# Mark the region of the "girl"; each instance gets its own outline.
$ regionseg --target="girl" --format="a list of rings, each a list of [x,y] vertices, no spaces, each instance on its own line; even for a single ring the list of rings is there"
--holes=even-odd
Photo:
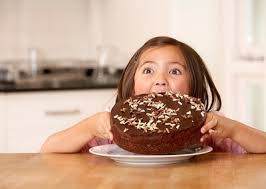
[[[201,130],[202,134],[201,142],[205,143],[213,147],[215,151],[225,151],[237,153],[266,153],[266,133],[247,126],[239,122],[232,120],[212,111],[218,111],[221,107],[221,98],[202,59],[192,48],[185,44],[172,38],[166,37],[155,37],[146,42],[133,56],[130,60],[124,71],[118,87],[118,93],[116,101],[135,95],[145,94],[153,92],[160,92],[171,91],[176,93],[187,94],[199,98],[204,102],[206,111],[208,112],[206,121]],[[63,131],[57,133],[49,137],[42,147],[40,152],[52,152],[71,153],[88,151],[89,148],[93,146],[112,142],[112,137],[109,112],[100,112]]]

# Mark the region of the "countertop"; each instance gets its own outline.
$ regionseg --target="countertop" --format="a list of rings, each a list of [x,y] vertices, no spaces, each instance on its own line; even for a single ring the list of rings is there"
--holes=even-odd
[[[117,164],[113,161],[105,157],[100,157],[89,154],[0,154],[0,189],[11,188],[29,189],[42,188],[57,189],[62,188],[66,189],[71,188],[75,189],[82,188],[98,188],[102,189],[111,188],[124,188],[131,189],[150,188],[154,189],[159,188],[175,188],[220,189],[240,188],[261,189],[266,187],[266,154],[257,154],[237,155],[226,153],[211,153],[195,157],[188,161],[161,167],[133,167]]]
[[[13,78],[4,77],[4,74],[0,79],[0,92],[4,93],[23,92],[45,91],[64,90],[71,90],[94,89],[100,89],[117,88],[120,79],[122,74],[123,70],[122,68],[117,68],[111,72],[110,69],[104,68],[101,72],[96,69],[92,67],[88,68],[89,67],[61,67],[57,64],[58,68],[56,67],[46,67],[40,68],[37,75],[33,76],[26,72],[21,70],[18,70],[15,75],[13,72]]]
[[[118,78],[109,78],[102,80],[97,80],[99,81],[92,79],[84,80],[86,79],[65,80],[48,80],[40,82],[26,82],[17,84],[15,83],[1,83],[0,81],[0,92],[4,93],[23,92],[45,91],[72,90],[93,89],[102,89],[117,88],[118,84],[120,78],[116,77]]]

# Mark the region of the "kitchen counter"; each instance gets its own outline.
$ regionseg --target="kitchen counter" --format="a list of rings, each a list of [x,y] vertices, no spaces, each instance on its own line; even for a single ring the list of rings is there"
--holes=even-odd
[[[99,89],[109,89],[116,88],[122,75],[123,68],[104,68],[101,71],[92,66],[88,67],[89,62],[71,61],[66,61],[60,62],[60,61],[56,63],[54,62],[40,62],[38,71],[33,77],[32,73],[22,67],[17,67],[9,70],[5,69],[0,70],[0,92],[4,93],[21,92],[43,91],[66,90]]]
[[[8,81],[0,80],[0,92],[8,93],[17,92],[45,91],[64,90],[71,90],[94,89],[106,89],[117,88],[123,69],[118,69],[114,74],[105,73],[99,76],[93,75],[94,70],[90,69],[78,70],[73,69],[71,70],[54,70],[47,73],[40,73],[34,77],[26,76],[22,77],[22,76],[18,79]]]
[[[119,165],[110,159],[89,154],[0,154],[0,188],[17,188],[24,189],[47,188],[51,189],[56,188],[62,188],[66,189],[71,188],[75,189],[79,188],[99,188],[103,189],[110,188],[146,188],[189,188],[206,189],[211,188],[222,189],[239,188],[264,189],[266,185],[266,154],[235,155],[227,153],[210,153],[208,154],[195,157],[188,161],[177,164],[174,164],[162,167],[132,167],[123,165]]]
[[[93,79],[89,79],[85,80],[86,79],[65,80],[48,80],[40,82],[33,82],[35,81],[20,83],[19,84],[13,83],[0,83],[0,92],[10,93],[13,92],[22,92],[41,91],[45,91],[66,90],[72,90],[93,89],[104,89],[117,88],[118,83],[120,78],[109,78],[102,80],[98,81]]]

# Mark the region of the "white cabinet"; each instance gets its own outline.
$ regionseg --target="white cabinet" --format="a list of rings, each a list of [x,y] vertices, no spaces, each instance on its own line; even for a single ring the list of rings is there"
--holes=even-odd
[[[6,124],[5,107],[6,107],[5,102],[5,95],[0,93],[0,153],[6,151],[6,139],[7,135],[6,130]]]
[[[231,117],[242,122],[258,129],[266,131],[266,120],[265,116],[266,108],[266,63],[265,59],[266,55],[266,36],[265,38],[266,24],[265,20],[266,18],[265,10],[266,10],[265,1],[261,0],[222,0],[224,21],[223,25],[224,29],[225,63],[224,65],[226,98],[225,102],[226,112]]]
[[[69,127],[75,124],[85,118],[99,111],[103,111],[106,107],[114,102],[116,90],[112,89],[107,90],[91,90],[69,91],[36,92],[18,93],[11,93],[7,95],[7,110],[8,130],[7,137],[8,139],[7,144],[8,152],[38,152],[42,144],[48,136],[56,132]]]

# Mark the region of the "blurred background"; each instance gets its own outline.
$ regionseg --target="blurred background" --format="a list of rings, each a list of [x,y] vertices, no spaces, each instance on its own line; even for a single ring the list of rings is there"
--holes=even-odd
[[[266,46],[266,0],[129,0],[0,0],[0,152],[38,152],[42,143],[51,134],[68,127],[89,116],[112,106],[114,102],[116,93],[116,87],[122,71],[135,51],[150,38],[161,35],[165,35],[173,37],[188,44],[196,50],[204,60],[222,97],[223,104],[222,111],[226,116],[243,122],[253,127],[266,131],[265,111],[266,103],[266,68],[265,64]]]

